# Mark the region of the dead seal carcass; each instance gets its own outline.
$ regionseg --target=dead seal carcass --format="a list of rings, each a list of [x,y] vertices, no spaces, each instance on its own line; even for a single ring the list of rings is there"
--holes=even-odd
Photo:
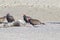
[[[19,21],[15,21],[13,24],[13,26],[20,26],[20,22]]]

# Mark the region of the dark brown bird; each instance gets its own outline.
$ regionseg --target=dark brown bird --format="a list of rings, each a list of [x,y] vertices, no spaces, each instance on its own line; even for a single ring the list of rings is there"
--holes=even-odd
[[[30,19],[29,22],[30,24],[34,26],[34,25],[38,25],[42,24],[45,25],[45,23],[43,23],[36,19]]]
[[[6,18],[8,22],[12,22],[15,21],[14,17],[12,16],[8,13],[6,16]]]
[[[23,18],[26,23],[30,23],[32,25],[38,25],[43,24],[44,25],[46,23],[43,23],[36,19],[34,19],[28,16],[24,15],[23,14]]]

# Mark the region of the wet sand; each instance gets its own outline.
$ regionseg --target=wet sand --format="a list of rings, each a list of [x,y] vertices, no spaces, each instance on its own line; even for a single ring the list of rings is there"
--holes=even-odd
[[[48,24],[46,25],[41,25],[38,27],[21,27],[23,26],[19,27],[14,27],[4,28],[0,28],[0,40],[60,40],[60,25],[58,24],[54,25],[56,24]]]

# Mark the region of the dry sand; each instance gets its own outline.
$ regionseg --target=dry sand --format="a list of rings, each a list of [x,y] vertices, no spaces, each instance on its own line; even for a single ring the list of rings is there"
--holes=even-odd
[[[10,6],[12,7],[7,6],[6,8],[1,8],[0,11],[0,16],[4,16],[8,13],[9,13],[14,16],[14,17],[16,20],[19,19],[23,19],[22,15],[23,17],[23,14],[25,14],[32,17],[32,18],[41,20],[42,22],[49,21],[60,21],[60,10],[59,12],[60,8],[52,7],[54,8],[44,8],[36,6],[37,7],[31,7],[24,5],[26,6],[22,5],[24,6],[12,6],[14,7]]]
[[[33,18],[38,19],[44,22],[45,21],[60,21],[60,1],[58,0],[26,0],[28,1],[24,0],[0,0],[0,16],[5,15],[8,13],[12,13],[10,14],[12,15],[16,18],[14,19],[22,19],[23,12],[24,13],[25,13]]]

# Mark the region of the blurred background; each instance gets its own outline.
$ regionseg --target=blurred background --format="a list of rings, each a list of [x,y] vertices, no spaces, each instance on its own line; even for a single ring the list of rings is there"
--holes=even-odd
[[[42,22],[49,21],[60,21],[60,0],[0,0],[0,16],[4,16],[8,13],[9,13],[14,16],[14,17],[16,20],[19,19],[24,19],[22,18],[23,14],[25,14],[32,17],[33,18],[41,20]]]

